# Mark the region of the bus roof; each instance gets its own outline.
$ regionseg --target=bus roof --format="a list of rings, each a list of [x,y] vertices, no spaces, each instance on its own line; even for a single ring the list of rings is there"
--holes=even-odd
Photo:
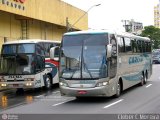
[[[28,43],[32,43],[45,42],[50,42],[61,43],[61,41],[52,40],[48,40],[34,39],[28,39],[24,40],[19,40],[13,41],[9,41],[5,43],[4,42],[4,46],[6,44],[15,44]]]
[[[110,33],[115,34],[115,32],[110,30],[82,30],[84,31],[80,31],[68,32],[63,35],[72,35],[85,34],[97,34],[106,33]]]
[[[149,41],[151,40],[147,37],[138,36],[131,33],[126,32],[122,32],[109,30],[103,30],[105,29],[101,30],[86,30],[80,31],[68,32],[64,34],[64,36],[67,35],[72,35],[87,34],[99,34],[104,33],[115,34],[117,36],[123,36],[135,39],[139,40],[137,39],[140,39],[145,41]]]

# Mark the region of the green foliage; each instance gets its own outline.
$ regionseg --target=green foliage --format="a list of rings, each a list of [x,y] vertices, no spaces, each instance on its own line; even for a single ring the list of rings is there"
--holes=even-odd
[[[143,29],[141,36],[148,37],[152,40],[153,49],[159,49],[160,47],[160,29],[153,26],[148,26],[144,27],[144,31]]]

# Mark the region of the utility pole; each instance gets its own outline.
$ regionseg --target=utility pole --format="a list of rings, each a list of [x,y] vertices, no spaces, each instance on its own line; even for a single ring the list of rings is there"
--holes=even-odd
[[[123,26],[125,28],[125,32],[129,32],[130,31],[129,26],[131,29],[131,25],[129,20],[122,20],[120,21],[124,23]]]
[[[69,24],[68,17],[66,17],[66,31],[68,32],[70,28],[69,29]]]

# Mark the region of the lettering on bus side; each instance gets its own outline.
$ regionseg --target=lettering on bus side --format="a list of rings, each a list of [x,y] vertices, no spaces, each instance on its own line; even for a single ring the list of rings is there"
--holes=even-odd
[[[143,58],[138,56],[136,57],[130,57],[129,60],[129,64],[134,64],[139,63],[143,61]]]

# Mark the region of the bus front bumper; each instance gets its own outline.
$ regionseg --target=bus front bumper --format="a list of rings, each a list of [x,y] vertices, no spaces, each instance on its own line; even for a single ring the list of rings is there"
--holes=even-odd
[[[0,88],[4,89],[9,88],[34,88],[34,82],[32,81],[28,81],[24,82],[0,82]]]
[[[81,97],[86,96],[86,97],[89,96],[87,97],[92,96],[105,96],[109,97],[113,95],[114,95],[114,93],[110,87],[109,86],[105,86],[90,88],[73,88],[62,86],[60,86],[60,90],[62,95],[71,96],[79,97],[83,96]]]

